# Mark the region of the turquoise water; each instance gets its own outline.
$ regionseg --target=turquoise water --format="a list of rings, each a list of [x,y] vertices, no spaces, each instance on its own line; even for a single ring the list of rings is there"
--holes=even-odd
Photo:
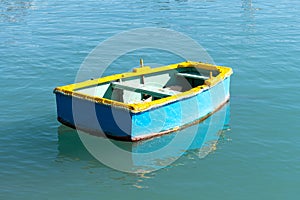
[[[0,125],[1,129],[0,146],[0,199],[106,199],[110,198],[137,199],[145,198],[176,199],[295,199],[299,196],[300,172],[300,124],[299,62],[300,54],[300,2],[289,0],[264,1],[238,0],[229,1],[166,1],[161,0],[155,1],[81,1],[1,0],[0,5],[0,80],[2,92],[0,100]],[[72,83],[83,60],[100,42],[123,31],[143,27],[168,28],[183,33],[192,38],[203,46],[218,65],[231,66],[236,74],[232,77],[230,111],[230,130],[225,132],[219,141],[215,150],[203,158],[198,157],[196,150],[187,151],[181,158],[166,168],[146,174],[131,174],[120,172],[105,166],[91,156],[82,145],[75,131],[61,126],[56,119],[55,99],[52,91],[55,86]],[[115,73],[132,69],[127,59],[121,60],[122,69],[114,67],[106,73]],[[159,58],[162,64],[170,63],[170,59],[162,55],[157,55],[152,51],[154,57]]]

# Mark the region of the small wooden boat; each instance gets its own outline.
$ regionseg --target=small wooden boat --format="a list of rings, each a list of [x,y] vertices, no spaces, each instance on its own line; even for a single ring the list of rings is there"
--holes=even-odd
[[[172,132],[202,121],[222,107],[229,99],[230,77],[232,73],[232,69],[227,67],[219,66],[198,62],[189,61],[156,68],[151,68],[148,66],[144,66],[141,59],[141,67],[133,69],[133,72],[118,74],[55,88],[58,119],[62,124],[93,134],[103,133],[110,138],[121,140],[137,141]]]

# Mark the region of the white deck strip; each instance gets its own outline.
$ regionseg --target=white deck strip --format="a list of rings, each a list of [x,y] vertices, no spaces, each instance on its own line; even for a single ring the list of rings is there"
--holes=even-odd
[[[182,73],[178,73],[175,75],[189,78],[200,79],[206,80],[210,78],[206,76],[194,75],[196,74]]]
[[[114,88],[115,88],[132,91],[139,93],[148,94],[152,96],[158,97],[162,97],[171,96],[180,93],[180,92],[168,89],[169,88],[163,88],[152,86],[147,85],[143,84],[130,85],[125,83],[125,82],[120,83],[118,82],[113,82],[111,83],[113,87]]]

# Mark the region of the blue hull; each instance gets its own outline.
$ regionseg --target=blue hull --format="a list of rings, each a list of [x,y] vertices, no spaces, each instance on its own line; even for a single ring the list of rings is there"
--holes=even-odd
[[[189,97],[179,99],[175,101],[144,111],[135,113],[123,108],[116,106],[103,103],[94,102],[83,98],[73,97],[74,96],[56,92],[56,96],[58,120],[65,125],[85,131],[94,134],[103,135],[120,140],[137,141],[172,132],[186,127],[198,122],[202,121],[222,107],[229,99],[230,76],[222,81],[206,90]]]

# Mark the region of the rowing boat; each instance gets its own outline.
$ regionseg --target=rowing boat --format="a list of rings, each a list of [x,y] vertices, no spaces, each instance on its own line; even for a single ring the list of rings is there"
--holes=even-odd
[[[63,86],[57,87],[54,90],[56,98],[58,121],[65,125],[93,134],[105,134],[105,136],[119,140],[134,141],[142,140],[169,133],[187,127],[204,120],[218,110],[229,101],[230,93],[230,77],[233,72],[231,68],[227,67],[198,62],[188,61],[155,68],[144,66],[141,59],[141,66],[132,70],[134,71],[99,78]]]

